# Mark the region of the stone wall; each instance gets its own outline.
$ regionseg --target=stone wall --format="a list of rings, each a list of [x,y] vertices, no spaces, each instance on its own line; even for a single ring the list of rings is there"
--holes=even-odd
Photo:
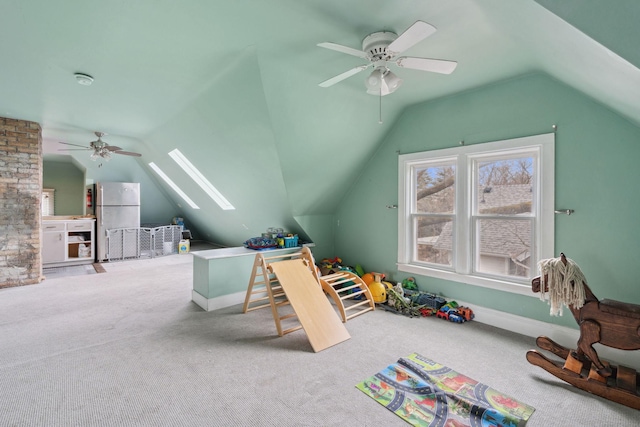
[[[0,287],[16,286],[39,283],[42,275],[40,243],[42,172],[42,143],[41,128],[38,123],[0,117]]]

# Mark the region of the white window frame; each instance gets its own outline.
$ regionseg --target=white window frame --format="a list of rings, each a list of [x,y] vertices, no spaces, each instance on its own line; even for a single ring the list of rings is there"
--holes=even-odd
[[[530,279],[537,273],[532,270],[530,278],[502,277],[493,277],[473,271],[473,255],[472,246],[474,241],[473,222],[473,197],[472,184],[474,161],[479,159],[507,154],[532,154],[536,157],[533,187],[534,195],[533,209],[534,226],[532,255],[535,259],[534,266],[539,260],[554,257],[554,181],[555,159],[555,134],[551,133],[451,148],[400,155],[398,169],[398,192],[399,196],[398,209],[398,257],[397,266],[399,271],[531,296]],[[444,161],[456,158],[454,236],[453,267],[428,265],[414,261],[415,235],[413,228],[413,203],[415,186],[413,182],[412,170],[413,166],[434,161]]]
[[[55,215],[55,189],[43,189],[41,196],[41,212],[42,216],[51,216]]]

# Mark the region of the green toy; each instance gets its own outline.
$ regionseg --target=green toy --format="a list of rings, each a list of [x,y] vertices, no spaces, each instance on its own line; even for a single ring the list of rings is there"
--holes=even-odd
[[[410,277],[405,279],[402,281],[402,286],[404,289],[413,290],[418,290],[418,286],[417,285],[414,277]]]

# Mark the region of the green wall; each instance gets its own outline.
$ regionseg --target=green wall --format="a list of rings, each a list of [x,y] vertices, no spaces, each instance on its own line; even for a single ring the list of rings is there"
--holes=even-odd
[[[269,113],[264,96],[259,64],[254,48],[248,48],[236,60],[225,62],[198,90],[192,101],[184,110],[167,120],[165,124],[148,136],[148,140],[152,142],[143,153],[144,163],[152,161],[166,173],[201,209],[196,210],[185,206],[183,215],[205,232],[204,239],[226,246],[240,246],[249,238],[259,236],[270,227],[282,228],[287,231],[297,233],[307,241],[307,237],[293,217],[282,172]],[[224,211],[210,199],[176,164],[167,154],[177,147],[207,177],[236,209]],[[149,175],[156,176],[148,167]],[[168,193],[174,191],[166,187]]]
[[[144,160],[126,156],[116,156],[110,161],[91,161],[89,155],[84,153],[73,157],[64,155],[47,155],[43,161],[43,188],[55,188],[55,215],[83,215],[86,201],[86,184],[101,182],[140,182],[141,194],[141,223],[160,224],[169,224],[174,216],[185,216],[182,209],[174,204],[159,184],[148,175],[140,163]],[[192,223],[187,221],[186,226],[191,227]],[[192,230],[195,234],[199,234],[196,228]]]
[[[84,215],[85,189],[84,183],[85,181],[84,171],[78,168],[69,158],[69,161],[43,161],[43,188],[48,189],[55,189],[54,197],[55,203],[55,215]]]
[[[636,223],[640,202],[636,186],[640,179],[637,163],[640,158],[640,128],[594,101],[545,75],[533,74],[406,109],[343,201],[334,218],[336,255],[341,256],[347,264],[362,264],[366,270],[386,272],[395,282],[408,276],[397,271],[397,210],[385,207],[398,203],[397,174],[399,154],[458,146],[461,140],[467,145],[548,132],[557,124],[555,187],[556,208],[575,209],[573,216],[557,215],[555,226],[555,253],[564,252],[581,266],[594,293],[599,297],[640,304],[637,252],[640,230]],[[422,289],[490,308],[540,320],[576,327],[570,313],[558,318],[550,318],[548,306],[536,298],[421,276],[414,276]]]

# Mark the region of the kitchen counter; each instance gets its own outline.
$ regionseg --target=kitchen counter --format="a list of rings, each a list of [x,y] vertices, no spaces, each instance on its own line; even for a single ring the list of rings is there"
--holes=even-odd
[[[42,217],[42,221],[57,221],[82,220],[95,219],[95,215],[56,215],[52,216],[44,216]]]

